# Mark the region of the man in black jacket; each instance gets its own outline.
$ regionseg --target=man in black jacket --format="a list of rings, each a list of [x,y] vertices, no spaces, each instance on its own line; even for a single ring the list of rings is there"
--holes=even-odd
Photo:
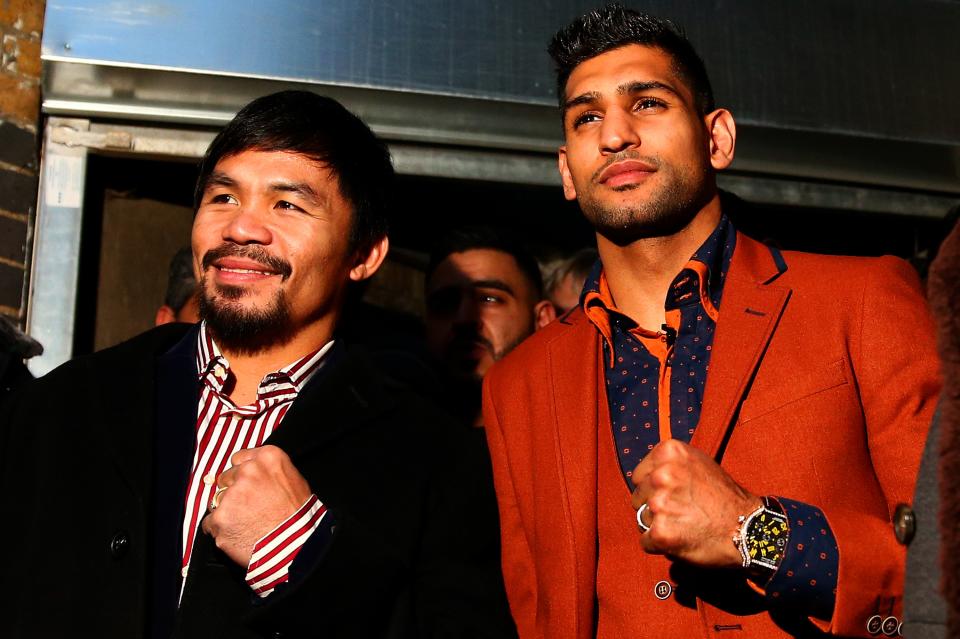
[[[346,298],[379,268],[388,248],[385,212],[393,173],[388,152],[363,123],[333,100],[302,92],[282,92],[253,101],[216,137],[201,165],[192,242],[194,265],[200,284],[201,324],[163,326],[111,349],[67,364],[22,391],[5,411],[0,439],[0,501],[5,519],[0,540],[8,558],[0,582],[5,637],[505,636],[513,632],[499,574],[496,509],[486,461],[440,413],[377,371],[366,356],[337,339],[334,333]]]

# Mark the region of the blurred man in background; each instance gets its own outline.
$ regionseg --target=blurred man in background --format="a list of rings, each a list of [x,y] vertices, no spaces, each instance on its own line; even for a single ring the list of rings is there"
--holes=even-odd
[[[555,319],[554,307],[544,296],[540,271],[535,259],[516,238],[504,230],[478,226],[455,229],[443,236],[432,251],[425,278],[426,294],[426,342],[430,354],[441,373],[442,398],[448,409],[467,423],[482,427],[480,412],[480,385],[488,369],[536,330]]]
[[[591,247],[585,247],[567,257],[554,261],[544,269],[544,287],[548,297],[555,307],[556,315],[561,316],[578,305],[584,284],[591,270],[598,258],[598,253],[596,249]]]
[[[156,326],[174,322],[195,323],[200,320],[198,307],[199,301],[197,280],[193,270],[192,253],[190,247],[184,247],[177,251],[170,261],[167,287],[163,305],[158,308],[155,320]]]

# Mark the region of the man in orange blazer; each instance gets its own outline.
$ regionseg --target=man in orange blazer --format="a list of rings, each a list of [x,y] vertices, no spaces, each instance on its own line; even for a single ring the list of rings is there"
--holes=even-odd
[[[759,637],[898,634],[905,550],[893,530],[899,504],[909,501],[940,382],[929,317],[913,270],[902,259],[830,257],[771,249],[735,231],[721,206],[714,175],[733,160],[736,134],[731,112],[715,107],[703,62],[671,23],[613,5],[583,16],[556,35],[549,49],[558,67],[558,86],[565,138],[558,161],[566,198],[576,199],[595,230],[601,258],[584,288],[580,306],[533,336],[492,369],[485,384],[484,411],[500,507],[504,576],[520,637]]]

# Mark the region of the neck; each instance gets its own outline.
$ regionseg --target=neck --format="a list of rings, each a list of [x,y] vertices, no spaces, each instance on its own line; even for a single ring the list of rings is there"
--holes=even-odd
[[[239,406],[250,404],[256,400],[259,385],[265,375],[278,370],[328,343],[332,338],[336,318],[326,318],[301,330],[285,343],[251,352],[227,349],[219,345],[223,354],[228,360],[235,382],[229,393],[230,399]]]
[[[684,229],[669,236],[640,239],[626,246],[619,246],[598,234],[597,241],[606,279],[617,307],[642,327],[656,331],[665,321],[664,301],[671,283],[690,258],[716,228],[721,216],[719,196],[715,195]]]

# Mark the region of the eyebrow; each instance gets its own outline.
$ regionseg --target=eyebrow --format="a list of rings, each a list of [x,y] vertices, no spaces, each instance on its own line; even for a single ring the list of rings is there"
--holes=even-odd
[[[236,186],[237,182],[227,174],[221,171],[214,171],[208,176],[204,185],[204,190],[205,190],[215,187],[221,187],[232,188]]]
[[[452,284],[441,287],[428,293],[426,297],[431,298],[449,291],[454,290],[463,289],[468,287],[473,289],[484,288],[499,290],[504,292],[516,298],[514,290],[505,281],[494,279],[486,279],[484,280],[470,280],[462,284]]]
[[[285,181],[270,183],[269,190],[276,193],[292,193],[300,196],[315,206],[321,206],[323,203],[323,198],[308,184],[304,182],[286,182]],[[221,171],[214,171],[208,177],[205,184],[204,191],[213,188],[235,188],[239,185],[236,180],[226,173]]]
[[[470,285],[474,288],[487,288],[500,290],[509,294],[512,296],[516,297],[516,295],[512,288],[506,283],[500,280],[492,279],[486,280],[471,280]]]
[[[624,95],[638,93],[653,90],[659,90],[671,93],[679,98],[681,96],[676,89],[665,83],[657,81],[637,81],[623,84],[616,88],[616,95]],[[568,100],[564,104],[563,108],[564,114],[570,109],[579,106],[592,104],[601,100],[602,94],[596,91],[590,91],[582,94]]]
[[[321,196],[308,184],[304,182],[275,182],[270,185],[269,189],[274,192],[285,193],[292,193],[300,196],[315,206],[321,206],[323,203]]]

